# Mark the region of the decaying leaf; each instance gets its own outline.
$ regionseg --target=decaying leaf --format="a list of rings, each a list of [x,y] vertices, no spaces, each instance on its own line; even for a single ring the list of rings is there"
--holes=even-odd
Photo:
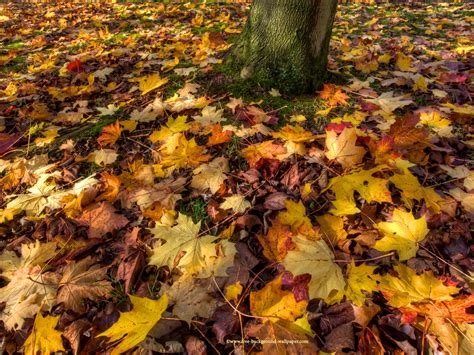
[[[94,264],[94,260],[90,258],[86,258],[77,262],[73,262],[67,265],[65,269],[62,277],[59,283],[59,290],[57,296],[57,303],[63,303],[65,307],[78,313],[84,310],[82,300],[86,299],[95,300],[108,295],[113,288],[110,282],[106,280],[107,267],[102,268],[98,265]]]

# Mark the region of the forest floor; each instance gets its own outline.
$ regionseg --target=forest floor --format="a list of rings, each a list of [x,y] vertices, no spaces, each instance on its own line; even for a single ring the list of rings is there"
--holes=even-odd
[[[245,22],[248,5],[178,4],[34,4],[12,2],[0,5],[0,317],[1,351],[97,353],[150,354],[154,352],[302,354],[344,352],[369,354],[474,353],[474,320],[472,223],[474,218],[473,127],[473,11],[466,5],[343,5],[338,11],[331,43],[328,81],[320,91],[301,97],[285,97],[275,88],[263,88],[241,80],[225,61]]]

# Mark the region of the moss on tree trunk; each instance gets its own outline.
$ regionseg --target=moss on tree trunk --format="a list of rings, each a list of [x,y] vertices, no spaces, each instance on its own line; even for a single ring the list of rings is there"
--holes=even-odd
[[[277,87],[282,93],[297,94],[307,92],[319,88],[325,77],[330,38],[338,0],[254,0],[251,8],[249,17],[234,52],[234,57],[242,69],[241,74],[242,78],[252,78],[267,87]]]

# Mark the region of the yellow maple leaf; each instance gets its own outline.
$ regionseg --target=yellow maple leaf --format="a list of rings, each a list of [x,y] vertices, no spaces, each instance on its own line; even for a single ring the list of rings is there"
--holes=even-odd
[[[35,142],[36,146],[41,147],[43,147],[52,143],[59,134],[58,133],[58,129],[50,129],[42,133],[44,137],[40,137],[36,138],[34,142]]]
[[[183,132],[189,129],[190,125],[186,123],[187,116],[179,116],[175,118],[170,117],[167,121],[166,125],[162,127],[159,131],[154,131],[148,138],[154,143],[160,141],[164,141],[170,138],[174,134]]]
[[[358,192],[361,197],[369,203],[374,202],[390,202],[392,201],[390,192],[387,187],[388,180],[386,179],[373,177],[374,174],[388,168],[382,165],[369,170],[356,170],[348,175],[338,176],[331,179],[327,188],[335,192],[336,200],[332,202],[335,208],[331,213],[337,216],[354,214],[361,211],[357,208],[354,196],[354,192]]]
[[[306,209],[301,201],[296,202],[292,200],[286,200],[285,205],[286,211],[280,212],[277,217],[280,222],[290,227],[290,229],[293,233],[298,234],[304,235],[308,237],[313,237],[317,236],[317,232],[313,228],[311,221],[306,215]]]
[[[410,72],[414,72],[417,70],[416,69],[412,67],[412,58],[403,54],[404,53],[399,53],[397,56],[396,65],[401,71]]]
[[[417,77],[414,83],[413,88],[414,91],[418,91],[427,92],[428,90],[428,82],[426,78],[423,76],[421,75]]]
[[[366,300],[366,296],[363,291],[370,292],[376,291],[378,287],[377,281],[381,280],[379,275],[374,274],[375,266],[371,266],[363,264],[359,266],[355,266],[354,260],[352,263],[348,265],[347,276],[347,284],[344,293],[348,299],[352,301],[356,306],[362,306]]]
[[[329,214],[325,214],[327,215],[317,216],[316,219],[320,226],[322,234],[331,242],[337,244],[338,241],[346,239],[348,233],[344,229],[344,222],[342,217],[336,216]]]
[[[402,166],[403,162],[401,159],[397,159],[395,163],[403,173],[398,173],[392,176],[390,180],[401,192],[402,200],[410,209],[414,207],[413,200],[417,200],[419,201],[424,200],[426,205],[432,212],[436,214],[441,212],[440,202],[441,204],[443,202],[443,198],[436,193],[434,189],[427,187],[423,187],[415,176],[407,168],[413,164],[406,166]]]
[[[345,169],[353,166],[361,162],[366,152],[364,148],[355,145],[357,139],[356,128],[345,128],[339,136],[334,130],[326,131],[326,141],[325,143],[327,151],[325,154],[329,160],[336,160]]]
[[[245,196],[239,195],[234,195],[232,196],[226,197],[224,202],[220,204],[220,208],[224,210],[232,209],[235,213],[237,213],[241,214],[245,212],[247,208],[251,207],[251,203],[245,199]]]
[[[232,301],[237,301],[241,293],[242,293],[243,287],[240,282],[241,281],[237,281],[236,283],[226,286],[225,291],[225,296],[227,300]]]
[[[425,125],[432,127],[439,128],[448,127],[451,123],[451,121],[445,118],[441,118],[440,112],[436,111],[431,111],[429,112],[424,112],[420,113],[420,119],[419,123]]]
[[[150,265],[163,266],[168,266],[171,268],[178,267],[186,269],[189,273],[193,274],[198,272],[210,265],[211,257],[216,257],[216,250],[214,242],[217,238],[209,235],[198,236],[201,224],[201,222],[193,223],[192,218],[179,213],[177,220],[177,224],[171,227],[166,225],[159,225],[149,230],[155,235],[153,236],[167,242],[154,248],[149,261]]]
[[[161,69],[162,72],[167,72],[173,69],[180,63],[180,61],[178,57],[174,57],[174,59],[170,60],[164,61],[162,66]]]
[[[290,250],[282,263],[286,270],[290,271],[295,276],[305,274],[311,274],[311,279],[309,286],[309,293],[310,299],[317,298],[325,299],[334,291],[344,290],[345,282],[340,267],[334,263],[334,255],[327,245],[323,240],[313,241],[298,236],[292,239],[296,247],[295,250]]]
[[[205,154],[206,148],[197,144],[194,138],[187,140],[184,134],[178,133],[173,136],[173,141],[166,145],[165,145],[160,149],[164,154],[163,158],[161,162],[161,166],[166,169],[168,174],[169,174],[176,169],[185,168],[194,168],[207,161],[212,157]]]
[[[155,73],[149,75],[138,78],[137,80],[139,83],[139,88],[143,95],[147,94],[147,93],[156,89],[166,84],[169,80],[168,78],[161,78],[160,74],[159,73]]]
[[[112,350],[111,355],[117,355],[125,352],[131,349],[145,339],[149,332],[161,318],[168,305],[168,298],[164,294],[159,300],[155,300],[129,295],[133,308],[130,312],[121,312],[119,320],[108,329],[97,336],[98,337],[104,336],[110,338],[108,343],[121,340],[119,344]]]
[[[227,175],[225,173],[229,172],[228,160],[223,157],[219,157],[207,164],[203,164],[196,168],[193,172],[193,177],[191,183],[191,187],[201,191],[205,191],[209,189],[213,195],[219,190],[222,184],[227,179]]]
[[[384,236],[382,239],[377,241],[374,248],[381,251],[397,251],[400,259],[402,261],[409,259],[415,256],[418,249],[418,242],[422,241],[429,232],[426,220],[422,217],[416,220],[411,212],[406,212],[397,208],[393,213],[391,222],[381,222],[374,225]]]
[[[24,354],[37,354],[39,351],[42,354],[49,354],[65,350],[62,343],[61,332],[55,329],[58,323],[60,316],[55,317],[51,316],[43,317],[40,311],[38,312],[31,333],[24,343]]]
[[[394,307],[404,307],[408,306],[412,303],[435,301],[448,301],[452,300],[452,294],[457,294],[460,289],[453,286],[445,286],[442,281],[438,279],[434,276],[432,271],[425,272],[418,276],[415,270],[402,264],[397,264],[394,268],[397,273],[397,276],[386,275],[380,278],[380,283],[379,287],[386,297],[390,305]]]
[[[282,290],[282,276],[280,276],[268,283],[261,290],[250,293],[250,306],[251,314],[262,317],[268,317],[268,319],[274,322],[281,320],[294,321],[303,314],[308,304],[307,300],[296,301],[295,296],[292,291],[286,291]]]

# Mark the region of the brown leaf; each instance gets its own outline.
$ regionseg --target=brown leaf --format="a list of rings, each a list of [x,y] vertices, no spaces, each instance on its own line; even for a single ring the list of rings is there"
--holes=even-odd
[[[121,259],[117,271],[116,275],[116,279],[121,280],[125,282],[124,287],[126,293],[129,293],[138,275],[142,270],[145,265],[145,256],[142,250],[138,249],[137,242],[138,233],[140,230],[139,228],[135,228],[125,236],[125,248],[121,255]]]
[[[76,263],[72,262],[66,266],[63,276],[60,282],[60,286],[57,297],[57,303],[63,303],[65,307],[79,313],[85,310],[81,300],[88,299],[96,301],[98,298],[107,296],[112,289],[111,283],[105,280],[107,271],[107,267],[101,268],[90,258],[86,258]]]
[[[252,353],[257,354],[288,355],[286,354],[312,355],[318,353],[318,348],[312,339],[298,329],[293,329],[289,328],[293,325],[289,322],[280,322],[276,323],[269,321],[264,322],[266,323],[260,324],[253,322],[247,323],[244,331],[247,336],[255,337],[264,342],[262,344],[262,352],[254,352]]]
[[[390,128],[389,135],[393,140],[394,147],[397,149],[401,149],[410,148],[412,145],[423,142],[428,136],[428,131],[424,128],[417,128],[416,126],[420,118],[413,115],[407,115],[401,119],[396,120],[394,124]]]
[[[115,213],[115,208],[108,202],[103,202],[94,204],[85,209],[83,213],[76,221],[83,225],[89,226],[88,233],[89,238],[99,238],[103,236],[107,233],[123,227],[129,223],[128,219],[121,215]]]
[[[87,330],[91,327],[91,323],[86,319],[79,319],[74,321],[65,328],[63,335],[69,342],[73,351],[73,354],[76,355],[79,353],[79,349],[81,344],[81,337],[84,333]]]
[[[207,353],[207,349],[205,343],[201,340],[194,336],[191,336],[186,340],[185,347],[188,355],[206,355]]]

